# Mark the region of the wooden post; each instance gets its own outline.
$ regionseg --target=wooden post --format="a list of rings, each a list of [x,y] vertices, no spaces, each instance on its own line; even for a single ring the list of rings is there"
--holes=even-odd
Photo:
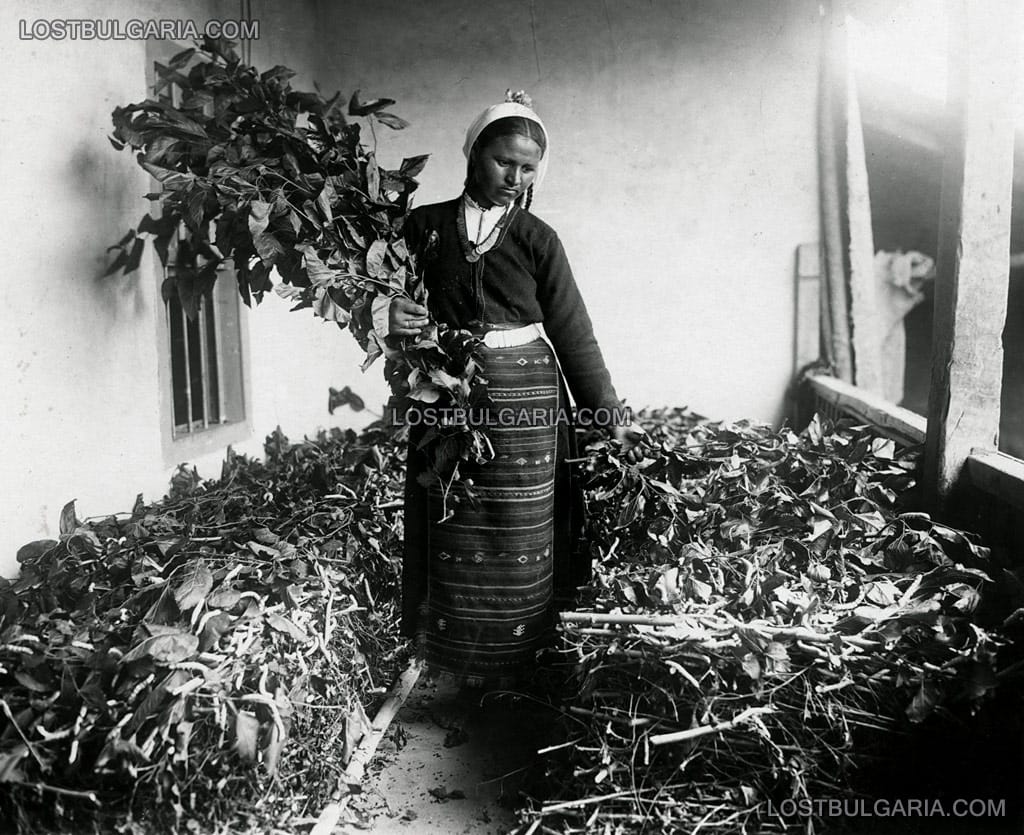
[[[925,464],[925,493],[934,512],[948,513],[953,510],[952,496],[972,447],[997,449],[1002,375],[1002,339],[1007,307],[1015,110],[1020,21],[1018,0],[955,1],[950,7],[948,126],[943,172],[934,321],[934,331]]]
[[[853,383],[877,395],[883,392],[882,358],[883,335],[878,325],[880,319],[876,295],[873,234],[866,155],[858,94],[852,63],[847,61],[843,80],[845,84],[846,206],[850,299],[850,313],[853,362]]]
[[[840,132],[837,127],[845,117],[845,94],[847,89],[845,7],[843,0],[833,0],[825,8],[822,30],[819,83],[818,126],[819,172],[825,271],[821,305],[824,356],[840,379],[853,383],[853,360],[850,341],[849,308],[847,291],[843,212],[845,159],[845,132]]]

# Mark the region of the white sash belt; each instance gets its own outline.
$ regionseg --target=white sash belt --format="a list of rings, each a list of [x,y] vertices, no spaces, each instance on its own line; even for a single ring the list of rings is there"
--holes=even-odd
[[[490,330],[482,338],[483,343],[490,348],[510,348],[528,344],[541,336],[541,330],[537,324],[532,323],[521,327],[503,330]]]

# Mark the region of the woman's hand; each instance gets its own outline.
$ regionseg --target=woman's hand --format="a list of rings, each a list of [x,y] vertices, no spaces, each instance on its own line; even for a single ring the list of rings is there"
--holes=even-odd
[[[619,425],[614,427],[613,438],[621,444],[625,459],[631,463],[636,463],[643,458],[643,453],[639,446],[640,442],[648,437],[645,431],[638,423],[634,422],[629,425]]]
[[[394,336],[417,336],[428,324],[428,309],[408,299],[397,297],[392,302],[389,309],[389,335]]]

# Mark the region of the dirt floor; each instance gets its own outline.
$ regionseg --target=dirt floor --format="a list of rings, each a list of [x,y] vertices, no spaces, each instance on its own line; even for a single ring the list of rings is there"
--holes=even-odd
[[[455,686],[422,675],[381,744],[364,781],[362,793],[351,798],[345,821],[335,829],[335,833],[371,832],[375,835],[504,835],[516,827],[515,806],[535,767],[536,749],[545,744],[543,730],[550,712],[532,701],[507,695],[460,692]]]

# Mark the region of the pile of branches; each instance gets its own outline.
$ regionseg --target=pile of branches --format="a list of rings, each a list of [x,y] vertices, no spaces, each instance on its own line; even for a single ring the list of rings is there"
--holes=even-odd
[[[643,415],[653,439],[638,465],[621,460],[614,445],[598,444],[588,459],[590,528],[597,571],[576,612],[562,613],[563,647],[570,670],[561,740],[547,749],[547,798],[523,812],[523,833],[812,831],[823,801],[850,797],[854,769],[883,754],[897,733],[936,716],[968,715],[994,690],[1004,641],[998,628],[982,628],[983,594],[991,587],[990,554],[970,536],[899,506],[913,485],[914,458],[862,427],[822,425],[816,418],[802,435],[750,423],[710,424],[682,410]]]
[[[220,479],[201,483],[194,469],[180,468],[164,501],[147,506],[140,498],[131,514],[85,522],[76,519],[73,502],[63,509],[59,540],[32,542],[20,550],[21,577],[0,587],[0,821],[19,832],[273,831],[279,823],[316,815],[338,785],[339,776],[407,652],[398,636],[401,446],[378,427],[358,435],[337,430],[293,445],[279,431],[267,438],[264,463],[228,452]]]

